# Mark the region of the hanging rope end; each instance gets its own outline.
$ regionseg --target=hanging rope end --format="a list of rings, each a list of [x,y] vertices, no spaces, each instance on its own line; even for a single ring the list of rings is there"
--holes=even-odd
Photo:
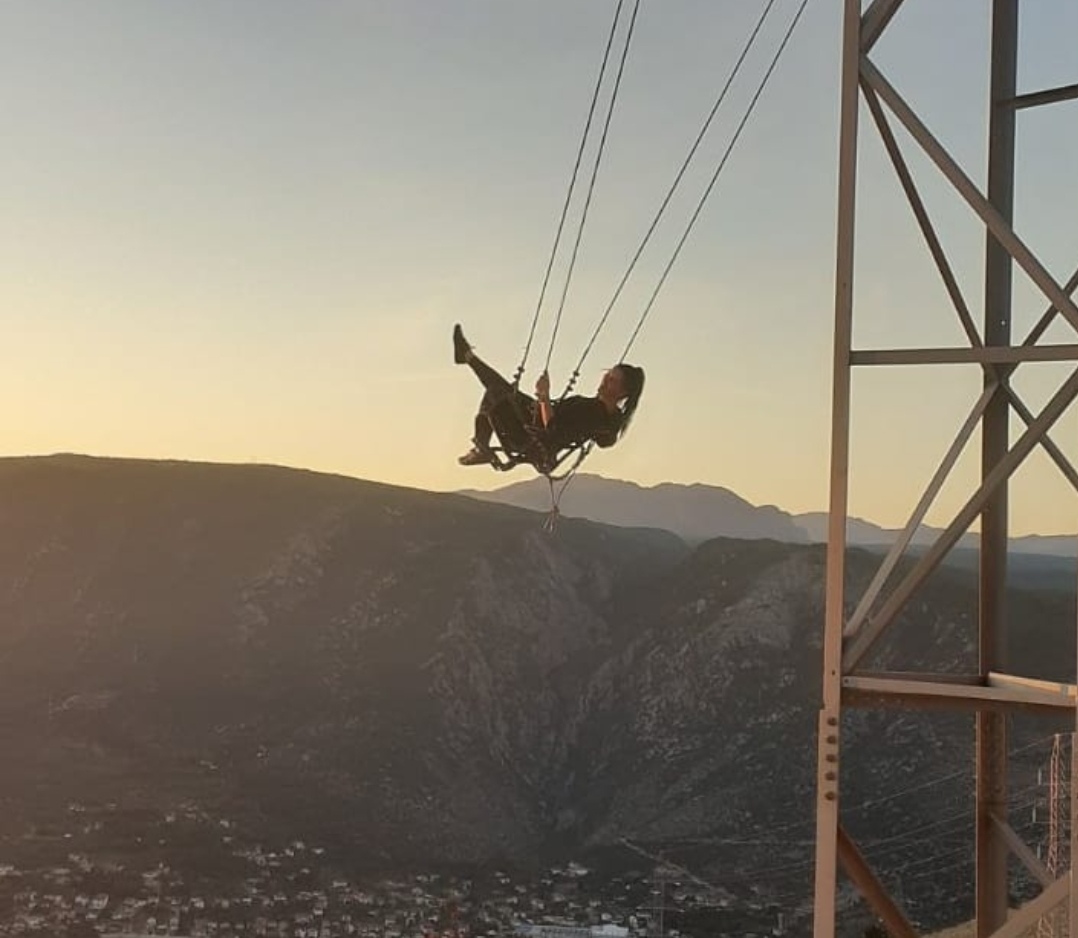
[[[558,520],[561,514],[559,508],[555,505],[549,511],[543,525],[544,531],[549,534],[554,534],[556,529]]]

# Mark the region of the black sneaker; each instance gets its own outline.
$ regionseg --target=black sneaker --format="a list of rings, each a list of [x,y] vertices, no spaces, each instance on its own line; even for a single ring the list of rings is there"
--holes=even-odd
[[[492,463],[492,454],[477,447],[473,448],[458,458],[458,463],[463,466],[488,465]]]
[[[467,360],[467,355],[471,348],[464,337],[460,324],[455,324],[453,333],[454,362],[457,364],[464,364]]]

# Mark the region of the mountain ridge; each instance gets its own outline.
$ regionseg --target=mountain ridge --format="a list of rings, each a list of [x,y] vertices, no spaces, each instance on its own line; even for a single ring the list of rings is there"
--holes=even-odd
[[[726,487],[702,483],[660,483],[651,486],[580,472],[566,489],[559,507],[564,516],[585,518],[617,526],[638,526],[664,528],[694,544],[711,537],[772,538],[789,543],[826,543],[828,515],[822,511],[791,513],[773,504],[755,505]],[[549,505],[549,494],[544,480],[537,477],[489,490],[459,489],[454,492],[476,499],[541,511]],[[1078,535],[1050,535],[1032,534],[1011,538],[1012,552],[1067,558],[1078,556]],[[850,545],[877,548],[888,548],[901,532],[858,517],[848,518],[847,537]],[[910,542],[914,549],[929,546],[942,529],[922,524]],[[976,549],[979,541],[976,533],[967,533],[958,541],[957,548]]]

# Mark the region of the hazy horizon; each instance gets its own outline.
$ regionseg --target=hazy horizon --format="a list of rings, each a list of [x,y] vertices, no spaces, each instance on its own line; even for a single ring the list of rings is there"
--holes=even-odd
[[[450,328],[461,321],[480,353],[511,374],[523,347],[614,5],[398,2],[341,4],[253,0],[203,7],[33,0],[0,8],[8,145],[0,155],[6,245],[0,298],[8,331],[0,387],[12,403],[5,451],[280,464],[439,491],[500,486],[529,476],[458,468],[479,394],[474,378],[451,363]],[[592,455],[587,471],[644,484],[702,482],[795,513],[827,510],[840,0],[813,0],[632,353],[649,378],[637,420],[621,445]],[[679,0],[641,12],[552,366],[553,384],[561,388],[763,4]],[[850,514],[900,528],[980,389],[978,368],[874,369],[856,374]],[[964,344],[964,338],[876,137],[864,122],[855,340],[858,347]],[[873,58],[976,180],[983,179],[988,4],[975,0],[939,5],[907,0]],[[1078,158],[1073,102],[1019,114],[1016,227],[1060,281],[1070,275],[1078,249],[1074,189],[1063,186]],[[783,0],[731,94],[731,99],[584,369],[579,387],[587,392],[618,354],[797,3]],[[1078,26],[1078,7],[1023,8],[1018,85],[1027,92],[1076,81],[1068,42]],[[984,235],[912,146],[905,150],[978,320]],[[1038,451],[1014,476],[1012,533],[1070,534],[1078,525],[1073,489]],[[976,438],[927,523],[943,526],[968,495],[980,467]],[[1053,393],[1068,366],[1030,363],[1018,369],[1014,385],[1034,411]],[[1016,271],[1014,331],[1019,340],[1047,305]],[[529,389],[545,355],[553,310],[548,303],[524,381]],[[1078,414],[1073,407],[1053,436],[1078,463]],[[1071,330],[1056,325],[1047,340],[1072,342]]]

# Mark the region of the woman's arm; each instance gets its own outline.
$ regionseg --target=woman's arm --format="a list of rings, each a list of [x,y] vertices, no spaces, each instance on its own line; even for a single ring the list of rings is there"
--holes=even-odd
[[[550,385],[548,372],[544,371],[538,378],[535,389],[541,418],[544,429],[549,425],[553,415],[552,407],[549,396],[549,391]]]

